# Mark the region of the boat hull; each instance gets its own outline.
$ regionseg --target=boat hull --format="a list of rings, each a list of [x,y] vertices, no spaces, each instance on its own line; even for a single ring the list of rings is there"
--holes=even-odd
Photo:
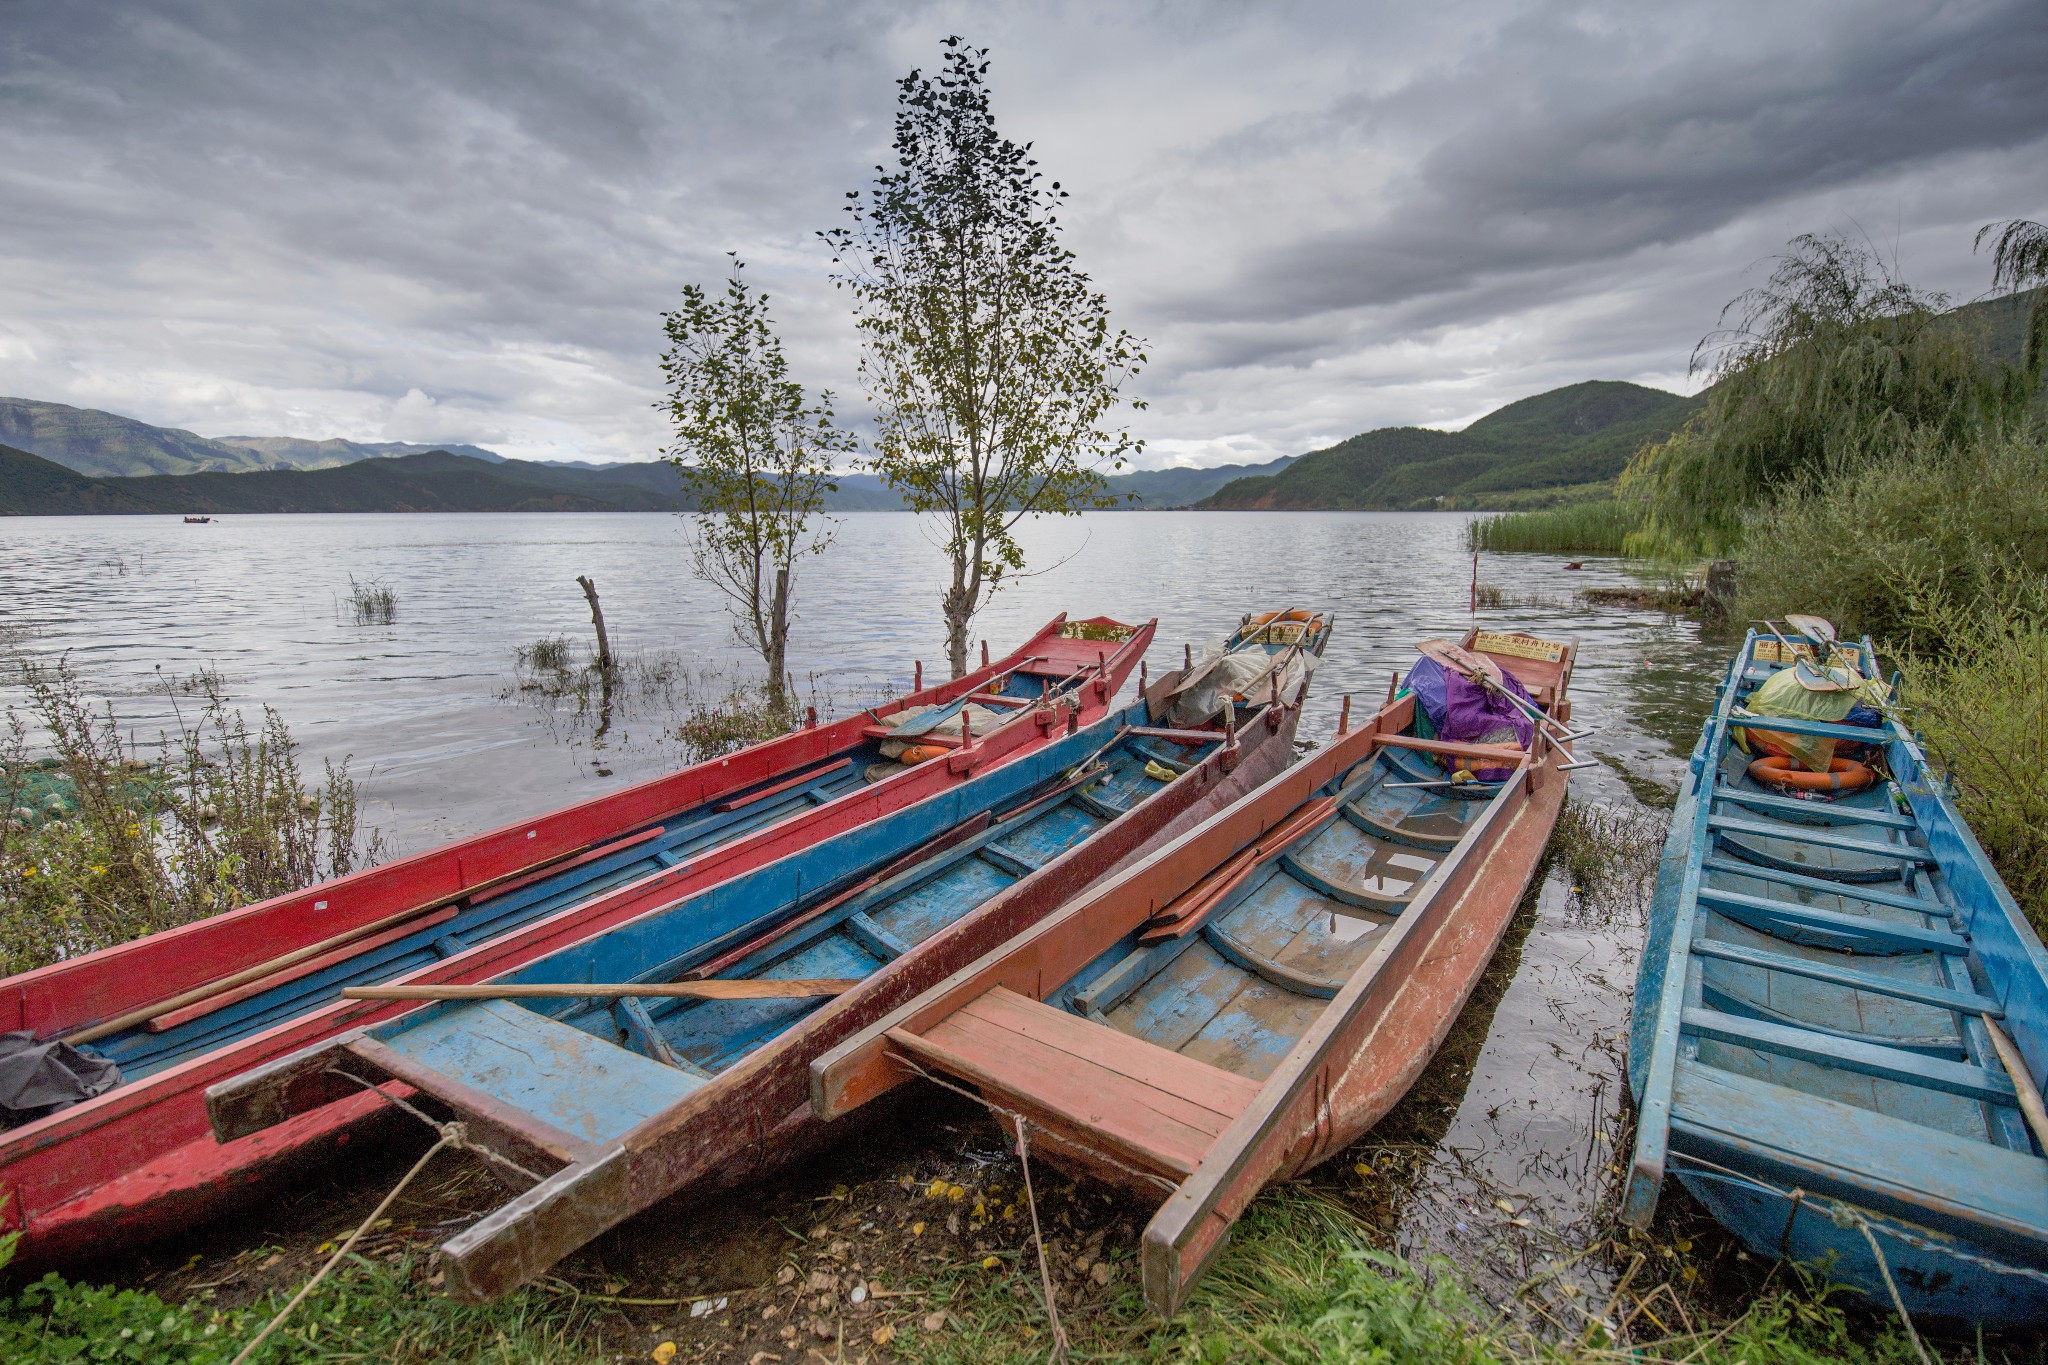
[[[336,1107],[283,1128],[220,1144],[211,1135],[204,1101],[206,1088],[320,1041],[404,1011],[403,1003],[335,1000],[331,990],[322,1004],[123,1084],[93,1099],[0,1135],[0,1232],[19,1232],[15,1264],[37,1270],[175,1233],[197,1220],[247,1204],[351,1141],[351,1130],[376,1106]],[[508,881],[538,860],[576,859],[591,842],[768,783],[794,768],[824,763],[858,743],[871,720],[865,715],[817,727],[522,825],[0,983],[0,1008],[47,1037],[124,1012],[328,934],[328,904],[357,924],[372,924],[392,909]],[[616,884],[491,939],[387,979],[409,984],[479,982],[516,968],[739,872],[818,844],[1053,743],[1064,726],[1100,717],[1152,638],[1149,624],[1112,643],[1084,633],[1064,637],[1062,617],[1007,660],[905,702],[962,697],[1029,659],[1051,659],[1046,678],[1071,670],[1087,673],[1058,706],[1023,714],[963,749],[745,833],[657,871]]]
[[[1445,752],[1500,763],[1507,750],[1413,736],[1416,700],[1405,693],[1350,733],[820,1057],[810,1074],[813,1112],[835,1118],[877,1098],[922,1068],[974,1086],[1039,1153],[1149,1196],[1168,1195],[1144,1234],[1142,1265],[1147,1301],[1162,1315],[1176,1313],[1250,1201],[1267,1185],[1327,1159],[1374,1124],[1405,1093],[1454,1024],[1526,891],[1566,796],[1565,753],[1539,735],[1506,782],[1470,801],[1394,755]],[[1549,650],[1544,690],[1555,720],[1567,720],[1572,647],[1518,637],[1501,647]]]
[[[2048,957],[1906,732],[1896,724],[1861,730],[1808,723],[1809,733],[1880,746],[1889,781],[1832,801],[1793,801],[1759,787],[1729,735],[1763,726],[1736,705],[1781,662],[1752,635],[1737,656],[1693,757],[1660,866],[1631,1039],[1629,1080],[1638,1103],[1638,1135],[1623,1215],[1638,1227],[1648,1225],[1667,1172],[1755,1253],[1808,1265],[1879,1309],[2009,1327],[2048,1320],[2048,1166],[2023,1111],[2048,1041]]]

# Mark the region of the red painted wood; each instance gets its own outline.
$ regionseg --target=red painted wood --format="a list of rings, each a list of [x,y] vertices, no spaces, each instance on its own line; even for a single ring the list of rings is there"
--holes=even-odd
[[[746,795],[715,803],[712,808],[718,812],[729,812],[844,770],[851,764],[852,759],[844,759],[817,769],[803,772]]]
[[[618,830],[651,823],[858,743],[864,714],[775,740],[548,816],[297,893],[0,982],[0,1022],[59,1033],[274,957],[293,942],[311,941],[526,867],[553,852],[576,852]],[[119,1226],[130,1239],[175,1231],[213,1207],[208,1190],[224,1201],[287,1166],[273,1151],[255,1159],[212,1140],[203,1100],[206,1087],[319,1041],[410,1008],[409,1002],[338,1001],[0,1136],[0,1195],[8,1199],[3,1217],[24,1230],[16,1264],[41,1267],[92,1242],[95,1228]],[[401,978],[403,984],[478,983],[729,876],[750,870],[962,781],[943,764],[925,764],[790,816],[731,843]],[[883,710],[944,702],[1032,655],[1094,661],[1095,642],[1058,640],[1062,617],[1008,659],[948,684],[901,698]],[[1021,716],[976,741],[984,765],[1007,760],[1047,742],[1055,731]],[[182,1192],[160,1204],[101,1206],[92,1192],[130,1175]],[[1153,636],[1148,623],[1109,657],[1111,693],[1127,677]],[[1103,714],[1103,700],[1087,688],[1079,695],[1083,724]],[[45,1240],[44,1226],[66,1232]]]

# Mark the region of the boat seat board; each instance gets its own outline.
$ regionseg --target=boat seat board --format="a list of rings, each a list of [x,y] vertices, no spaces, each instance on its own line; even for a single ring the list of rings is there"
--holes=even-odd
[[[1100,1132],[1121,1150],[1143,1154],[1162,1169],[1190,1174],[1216,1138],[1257,1096],[1258,1084],[997,986],[919,1035],[890,1035],[916,1054],[1064,1126]]]
[[[1230,960],[1205,936],[1196,936],[1188,949],[1161,961],[1157,970],[1102,1014],[1105,1023],[1136,1038],[1185,1054],[1253,1080],[1268,1077],[1327,1006],[1327,1000],[1286,991]]]
[[[1738,890],[1749,889],[1740,879],[1750,879],[1768,885],[1759,889],[1761,894],[1780,896],[1779,888],[1788,888],[1794,893],[1788,898],[1821,908],[1852,914],[1872,914],[1864,906],[1892,909],[1918,916],[1932,916],[1943,922],[1949,917],[1949,908],[1938,902],[1901,891],[1887,890],[1869,883],[1849,883],[1725,858],[1709,857],[1701,863],[1703,872],[1717,884]],[[1926,925],[1926,919],[1907,919],[1900,916],[1878,916],[1902,924]],[[1739,879],[1729,883],[1725,878]]]
[[[1836,824],[1857,825],[1911,832],[1918,827],[1910,817],[1842,801],[1827,802],[1802,800],[1771,794],[1761,790],[1725,786],[1714,789],[1714,800],[1749,809],[1782,816],[1793,822],[1803,822],[1824,826]]]
[[[1878,837],[1858,837],[1855,833],[1840,832],[1848,826],[1825,827],[1763,817],[1747,818],[1743,815],[1715,813],[1708,817],[1707,826],[1721,835],[1763,839],[1777,844],[1850,855],[1854,860],[1931,863],[1931,856],[1925,846],[1898,844]]]
[[[1204,932],[1227,954],[1280,985],[1302,983],[1326,998],[1334,993],[1376,947],[1394,917],[1359,906],[1336,901],[1291,875],[1272,876],[1252,894],[1211,921]],[[1338,825],[1346,834],[1363,838],[1347,825]]]
[[[1729,964],[1723,988],[1739,988],[1761,1006],[1786,1015],[1800,1015],[1831,1026],[1871,1034],[1891,1032],[1907,1037],[1951,1021],[1951,1010],[1999,1018],[2004,1011],[1995,1000],[1975,993],[1950,989],[1941,981],[1935,961],[1922,954],[1874,960],[1867,968],[1846,966],[1841,955],[1784,943],[1731,921],[1715,920],[1711,937],[1694,941],[1694,954]],[[1802,982],[1822,983],[1854,994],[1855,1019],[1838,1021],[1826,1017],[1829,1011]],[[1910,1002],[1932,1011],[1932,1018],[1918,1014],[1905,1019],[1873,1017],[1873,1011],[1884,1008],[1869,997]]]
[[[475,1001],[437,1012],[410,1027],[380,1035],[384,1046],[464,1086],[528,1114],[554,1128],[593,1143],[613,1140],[646,1118],[681,1100],[705,1082],[509,1001]]]
[[[2048,1165],[2039,1157],[1746,1075],[1681,1056],[1676,1063],[1672,1096],[1674,1146],[1697,1151],[1704,1144],[1723,1154],[1734,1150],[1785,1168],[1788,1179],[1810,1190],[1917,1209],[1928,1221],[1954,1228],[1958,1217],[2023,1234],[2039,1249],[2042,1228],[2048,1228]],[[1829,1142],[1815,1142],[1816,1134],[1829,1134]]]
[[[866,912],[872,921],[898,941],[914,945],[956,920],[967,906],[979,905],[1021,879],[1019,874],[976,855],[960,860],[946,871],[882,905],[870,906]]]
[[[1681,1012],[1681,1029],[1688,1035],[1788,1057],[1880,1079],[2012,1106],[2018,1104],[2013,1084],[2004,1074],[1974,1064],[1929,1057],[1899,1048],[1867,1043],[1758,1019],[1745,1018],[1710,1009],[1688,1007]]]
[[[1391,914],[1407,904],[1440,860],[1428,851],[1375,838],[1346,821],[1337,821],[1312,837],[1298,843],[1283,857],[1289,868],[1321,892],[1350,904]]]

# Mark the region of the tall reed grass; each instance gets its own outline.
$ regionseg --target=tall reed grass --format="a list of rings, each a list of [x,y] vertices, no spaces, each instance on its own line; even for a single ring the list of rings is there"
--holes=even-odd
[[[1495,552],[1525,551],[1564,554],[1621,554],[1626,537],[1641,526],[1641,509],[1638,505],[1609,499],[1554,508],[1508,513],[1476,519],[1468,525],[1468,549]]]

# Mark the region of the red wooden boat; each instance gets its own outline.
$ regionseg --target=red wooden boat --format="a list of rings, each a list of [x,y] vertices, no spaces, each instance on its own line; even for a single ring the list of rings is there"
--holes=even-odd
[[[807,1116],[807,1063],[826,1048],[1026,927],[1123,862],[1228,805],[1287,765],[1307,674],[1328,635],[1328,617],[1301,612],[1294,642],[1244,641],[1242,675],[1265,674],[1246,702],[1186,687],[1186,674],[1161,679],[1140,702],[959,788],[887,815],[853,833],[716,886],[479,987],[303,1050],[213,1088],[208,1097],[216,1133],[231,1140],[382,1083],[410,1085],[418,1103],[465,1120],[470,1139],[493,1153],[517,1196],[441,1248],[449,1292],[481,1300],[531,1280],[604,1229],[686,1188],[739,1180],[789,1160],[832,1136]],[[676,999],[661,992],[709,984],[769,989],[769,998]],[[1202,728],[1167,723],[1176,704],[1192,693]],[[837,991],[836,999],[783,998],[787,988],[815,984]]]
[[[125,1081],[111,1091],[0,1134],[0,1231],[22,1232],[17,1261],[40,1266],[177,1230],[321,1157],[379,1102],[345,1103],[231,1144],[213,1142],[203,1095],[210,1084],[405,1007],[399,1003],[339,1000],[343,986],[385,983],[481,982],[718,881],[819,843],[1047,745],[1072,722],[1099,718],[1152,639],[1155,627],[1059,617],[1013,654],[954,681],[827,725],[811,727],[592,801],[308,889],[0,981],[0,1028],[79,1042],[120,1063]],[[932,758],[906,766],[889,758],[913,746]]]
[[[1441,1044],[1490,959],[1535,870],[1564,799],[1569,764],[1551,739],[1567,716],[1572,646],[1475,632],[1460,651],[1433,641],[1430,656],[1514,672],[1548,714],[1527,746],[1454,743],[1416,733],[1417,698],[1401,694],[1364,725],[865,1029],[812,1064],[813,1116],[829,1121],[921,1072],[949,1075],[979,1089],[1009,1124],[1026,1123],[1031,1150],[1165,1202],[1144,1233],[1141,1273],[1148,1303],[1170,1316],[1225,1242],[1231,1225],[1261,1189],[1338,1153],[1397,1103]],[[1457,780],[1456,767],[1504,781]]]

